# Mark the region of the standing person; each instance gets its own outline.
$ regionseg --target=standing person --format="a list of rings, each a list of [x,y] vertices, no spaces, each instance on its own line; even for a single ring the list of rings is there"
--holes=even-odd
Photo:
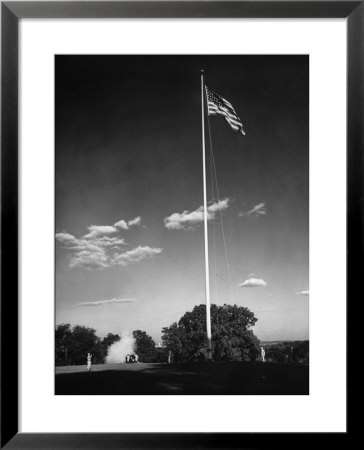
[[[135,363],[138,363],[138,355],[136,354],[134,355],[135,359]]]
[[[265,351],[264,347],[261,347],[261,354],[262,362],[265,362]]]
[[[130,358],[128,353],[126,356],[126,363],[129,363],[129,358]]]
[[[87,356],[87,370],[90,371],[91,369],[91,362],[92,354],[88,353]]]

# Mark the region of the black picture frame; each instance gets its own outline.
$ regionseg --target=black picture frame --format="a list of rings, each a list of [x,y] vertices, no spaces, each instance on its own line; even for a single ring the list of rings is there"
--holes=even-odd
[[[20,18],[347,18],[347,214],[347,312],[349,303],[359,291],[359,284],[364,268],[362,255],[363,245],[363,174],[364,66],[364,1],[237,1],[95,1],[89,2],[1,1],[1,243],[1,448],[31,449],[36,448],[68,449],[73,448],[92,449],[101,448],[255,448],[263,446],[271,447],[275,442],[284,447],[309,444],[314,436],[315,444],[327,444],[327,434],[295,433],[94,433],[18,433],[18,426],[18,282],[18,76],[18,24]],[[349,435],[348,413],[346,433],[335,433],[335,442],[345,446]]]

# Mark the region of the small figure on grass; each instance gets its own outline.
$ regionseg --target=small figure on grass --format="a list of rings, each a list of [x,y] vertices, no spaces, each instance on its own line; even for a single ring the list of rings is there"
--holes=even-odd
[[[264,347],[261,347],[261,356],[262,362],[263,362],[267,361],[265,359],[265,351]]]
[[[92,354],[88,353],[87,356],[87,370],[90,371],[91,369],[91,364]]]

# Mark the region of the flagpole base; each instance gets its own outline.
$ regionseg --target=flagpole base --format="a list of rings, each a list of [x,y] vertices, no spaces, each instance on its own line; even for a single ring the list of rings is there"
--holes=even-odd
[[[207,349],[207,361],[213,361],[212,353],[212,349]]]

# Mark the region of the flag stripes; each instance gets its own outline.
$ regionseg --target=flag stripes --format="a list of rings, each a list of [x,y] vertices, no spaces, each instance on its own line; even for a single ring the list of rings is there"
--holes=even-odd
[[[231,127],[234,130],[244,135],[245,134],[241,120],[238,116],[230,102],[214,92],[210,90],[205,85],[208,110],[208,115],[222,115]]]

